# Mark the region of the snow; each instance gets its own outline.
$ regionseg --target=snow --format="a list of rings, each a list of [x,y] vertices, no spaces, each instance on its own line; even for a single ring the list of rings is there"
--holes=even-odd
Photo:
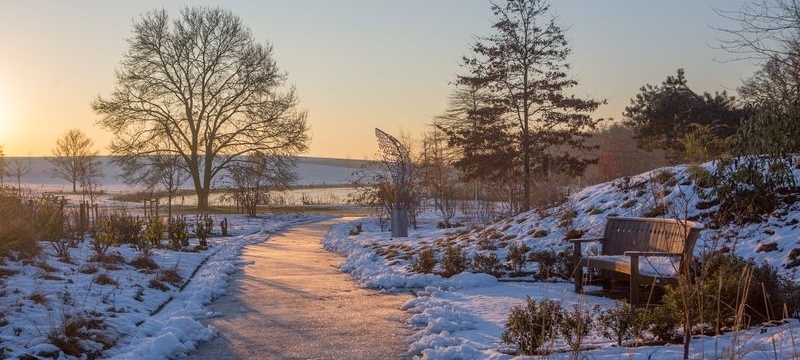
[[[215,336],[215,329],[201,325],[200,320],[214,315],[204,306],[225,292],[231,275],[246,265],[238,260],[242,249],[246,245],[264,241],[269,235],[290,225],[320,219],[320,215],[298,215],[288,214],[263,216],[255,219],[234,215],[228,216],[230,237],[209,237],[210,249],[197,252],[183,252],[167,250],[154,250],[153,259],[164,269],[174,268],[181,274],[185,287],[170,285],[166,292],[147,286],[158,273],[142,272],[127,264],[120,264],[116,270],[106,270],[98,263],[99,273],[109,274],[119,285],[99,285],[93,282],[94,274],[85,274],[80,271],[94,253],[87,240],[71,251],[72,263],[65,263],[56,259],[53,248],[45,243],[42,262],[56,269],[47,272],[38,262],[20,261],[7,261],[0,269],[19,272],[4,278],[0,303],[3,317],[9,324],[0,328],[0,339],[3,345],[5,357],[20,357],[26,354],[42,355],[59,351],[46,339],[50,333],[63,334],[64,317],[100,314],[108,326],[104,334],[117,340],[116,346],[102,352],[102,358],[127,359],[162,359],[173,358],[195,349],[198,343],[209,340]],[[128,262],[139,253],[128,245],[109,249],[118,252]],[[103,350],[101,342],[84,341],[87,349]],[[62,358],[73,358],[62,353]],[[193,246],[198,239],[191,239]],[[42,297],[46,300],[32,301]]]
[[[458,243],[469,256],[479,253],[494,252],[499,259],[506,259],[507,249],[485,250],[479,244],[481,239],[491,238],[493,232],[510,244],[525,244],[535,250],[561,251],[572,245],[563,239],[568,230],[585,229],[584,237],[601,236],[606,216],[640,217],[660,200],[666,203],[673,214],[685,218],[702,218],[714,212],[717,208],[697,209],[700,198],[684,171],[685,165],[671,168],[659,169],[629,178],[592,186],[575,193],[562,206],[521,214],[483,228],[463,229],[437,229],[434,225],[440,220],[434,213],[425,213],[420,216],[420,228],[410,229],[408,238],[391,238],[389,232],[382,232],[374,219],[365,219],[334,227],[323,242],[326,248],[347,256],[340,269],[352,274],[363,286],[382,291],[412,291],[418,296],[403,307],[410,315],[408,322],[416,331],[410,341],[408,355],[423,359],[517,359],[515,347],[502,343],[500,337],[512,307],[523,304],[527,298],[556,300],[565,308],[578,307],[594,313],[616,306],[616,300],[573,292],[574,284],[567,282],[535,282],[527,279],[497,278],[484,274],[463,273],[449,278],[431,274],[418,274],[411,271],[410,255],[421,248],[437,244]],[[798,246],[798,225],[791,219],[800,219],[800,206],[792,205],[761,223],[740,226],[732,225],[702,231],[695,249],[696,255],[728,246],[743,258],[775,265],[780,274],[796,281],[800,280],[795,267],[789,267],[789,252]],[[785,323],[777,326],[766,325],[715,336],[694,336],[690,344],[690,358],[784,359],[800,358],[800,321],[788,318]],[[683,344],[655,346],[622,347],[594,332],[584,341],[580,359],[678,359],[683,357]],[[677,267],[669,257],[642,257],[640,267],[643,272],[672,272]],[[543,347],[550,353],[541,357],[549,359],[575,359],[564,340],[555,340]],[[654,181],[656,174],[665,171],[672,172],[677,182],[671,187]],[[570,224],[562,225],[562,214],[573,210],[575,215]],[[774,251],[758,251],[761,243],[775,243]],[[354,236],[347,233],[359,223],[364,232]],[[547,235],[536,238],[531,235],[538,229],[547,230]],[[401,249],[400,257],[387,255],[391,249]],[[532,270],[538,265],[532,264],[526,270]],[[703,164],[709,170],[712,164]]]
[[[572,283],[534,281],[528,278],[498,278],[484,274],[463,273],[447,278],[433,274],[412,273],[408,256],[388,256],[387,249],[399,250],[401,255],[439,243],[459,243],[466,253],[493,252],[500,259],[507,257],[507,246],[485,251],[478,242],[487,238],[512,244],[525,244],[536,250],[560,251],[572,245],[563,240],[568,230],[585,229],[584,237],[601,235],[606,216],[642,216],[658,197],[684,211],[684,217],[697,217],[716,209],[697,210],[699,198],[683,173],[685,166],[658,170],[622,180],[591,186],[573,194],[563,206],[523,214],[480,228],[439,229],[434,226],[440,220],[435,213],[421,213],[419,229],[410,229],[408,238],[392,238],[389,233],[381,230],[376,219],[366,218],[334,226],[322,242],[325,247],[346,257],[340,267],[363,286],[385,292],[413,292],[416,296],[402,307],[414,332],[408,340],[408,356],[424,359],[519,359],[514,347],[499,341],[511,308],[524,303],[526,298],[555,300],[565,307],[577,306],[593,313],[616,306],[614,299],[574,293]],[[214,316],[205,306],[225,292],[232,275],[246,265],[239,257],[243,246],[261,241],[288,225],[319,219],[309,215],[275,215],[252,219],[228,215],[232,236],[210,238],[211,248],[197,253],[159,250],[153,254],[162,269],[174,268],[188,281],[183,289],[170,285],[166,292],[148,287],[154,275],[123,264],[116,270],[99,269],[118,281],[118,286],[94,284],[92,275],[79,272],[92,252],[85,241],[71,253],[75,264],[58,262],[48,246],[44,262],[57,269],[45,272],[40,264],[22,261],[7,261],[0,269],[19,272],[5,277],[0,298],[0,311],[8,325],[0,327],[4,356],[12,358],[28,354],[44,356],[58,351],[47,339],[48,333],[58,333],[66,315],[102,314],[109,326],[105,334],[118,340],[115,346],[102,352],[102,358],[137,360],[180,358],[216,335],[214,328],[201,325],[200,320]],[[800,209],[793,205],[760,223],[703,230],[695,250],[699,254],[725,245],[746,259],[773,264],[781,274],[798,281],[797,267],[790,267],[789,251],[797,247],[798,225],[791,220],[800,218]],[[800,357],[800,322],[790,318],[786,323],[742,330],[715,336],[694,336],[689,356],[694,359],[734,358],[739,359],[787,359]],[[616,348],[615,343],[593,332],[584,342],[581,359],[677,359],[683,356],[683,344]],[[560,338],[545,345],[548,359],[571,359],[575,357]],[[657,171],[673,171],[679,184],[668,188],[651,182]],[[115,249],[129,262],[138,252],[128,246]],[[571,210],[576,214],[569,225],[562,224],[562,215]],[[103,348],[101,342],[84,340],[88,348]],[[348,234],[359,223],[364,231],[358,235]],[[775,243],[774,251],[764,251],[763,243]],[[548,230],[545,236],[533,237],[534,230]],[[642,265],[660,262],[664,258],[653,258]],[[535,270],[537,264],[529,264],[525,271]],[[37,295],[43,295],[46,301],[36,302]],[[61,353],[60,359],[75,358]]]

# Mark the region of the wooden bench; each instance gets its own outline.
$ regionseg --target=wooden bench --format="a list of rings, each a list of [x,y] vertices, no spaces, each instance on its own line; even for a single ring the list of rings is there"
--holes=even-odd
[[[629,301],[633,307],[639,304],[639,285],[650,285],[663,286],[667,284],[676,284],[679,276],[686,273],[689,265],[693,258],[693,250],[699,233],[703,228],[703,224],[682,220],[651,218],[638,218],[608,217],[603,236],[598,238],[586,238],[569,240],[573,243],[576,268],[575,273],[575,292],[583,293],[584,277],[583,267],[601,270],[599,278],[606,281],[617,280],[630,281]],[[581,244],[594,241],[600,242],[602,247],[599,255],[582,255]]]

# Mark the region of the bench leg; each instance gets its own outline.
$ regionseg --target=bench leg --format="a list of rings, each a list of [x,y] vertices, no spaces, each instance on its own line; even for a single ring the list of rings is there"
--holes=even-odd
[[[638,281],[639,257],[637,256],[631,256],[631,268],[630,283],[629,302],[631,307],[635,307],[639,305],[639,285]]]
[[[583,269],[580,264],[581,254],[581,247],[580,243],[576,242],[573,245],[573,252],[574,264],[576,264],[576,268],[574,269],[574,273],[575,293],[583,293]]]

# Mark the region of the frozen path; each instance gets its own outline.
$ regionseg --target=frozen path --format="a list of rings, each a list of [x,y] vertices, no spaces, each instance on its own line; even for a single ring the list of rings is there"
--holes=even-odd
[[[408,295],[388,295],[358,288],[349,275],[341,273],[338,269],[342,256],[322,250],[321,240],[332,224],[342,220],[336,219],[295,226],[263,243],[246,246],[242,260],[254,263],[245,266],[243,273],[235,276],[227,294],[214,301],[209,307],[220,316],[205,321],[220,332],[214,340],[200,345],[199,350],[190,355],[190,359],[398,359],[409,347],[403,341],[411,332],[401,324],[406,314],[398,308],[412,297]]]

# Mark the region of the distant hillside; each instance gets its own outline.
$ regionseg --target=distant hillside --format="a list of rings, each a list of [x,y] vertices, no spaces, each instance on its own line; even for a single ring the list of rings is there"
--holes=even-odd
[[[297,163],[298,185],[323,185],[327,186],[348,184],[353,172],[368,162],[363,160],[357,160],[309,157],[298,157]],[[71,186],[67,182],[52,175],[52,164],[44,157],[4,157],[6,163],[19,159],[29,166],[30,171],[21,178],[21,182],[33,188],[42,188],[58,190],[68,190]],[[131,188],[119,176],[121,172],[119,168],[111,162],[112,156],[101,156],[102,170],[101,184],[108,191],[123,191]],[[9,183],[16,183],[16,178],[6,175],[3,181]]]
[[[341,159],[335,158],[306,157],[301,156],[297,157],[298,163],[311,164],[321,165],[350,168],[357,169],[361,168],[365,164],[371,163],[371,161],[365,160]]]

